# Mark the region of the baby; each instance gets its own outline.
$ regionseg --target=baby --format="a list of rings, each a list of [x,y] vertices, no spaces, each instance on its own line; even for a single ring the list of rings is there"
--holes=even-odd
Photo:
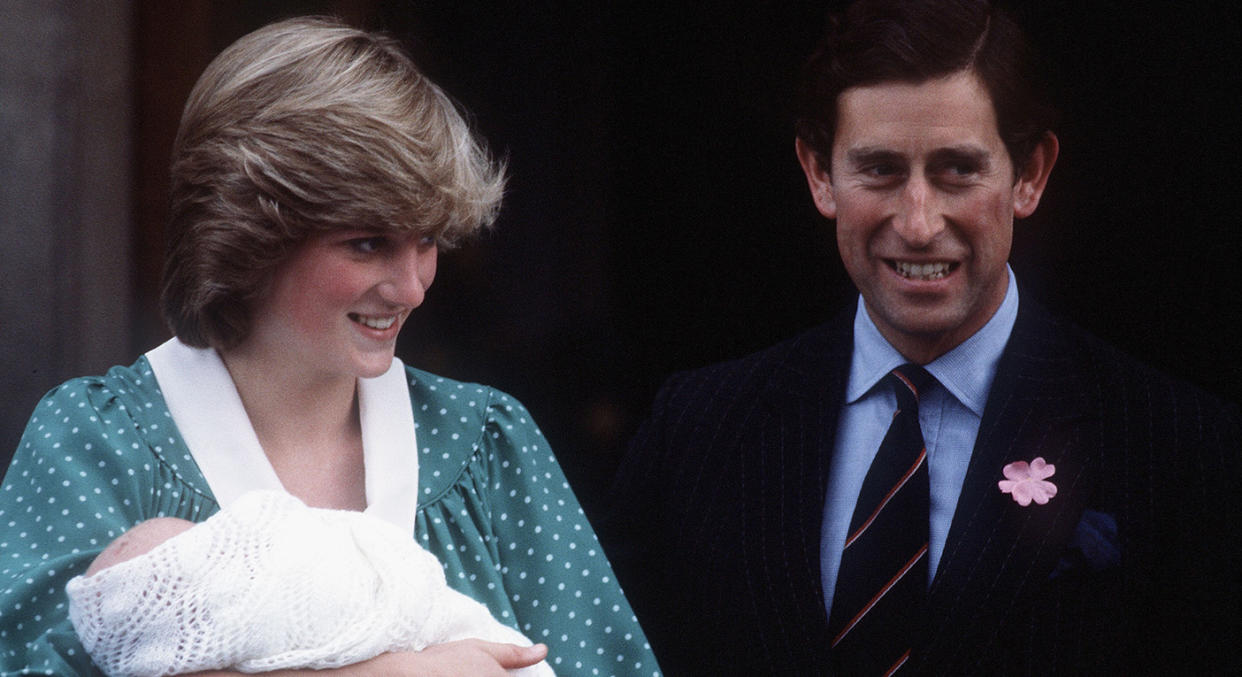
[[[358,512],[309,508],[287,493],[265,491],[250,493],[201,524],[168,518],[141,523],[116,540],[93,562],[88,572],[68,582],[69,614],[77,634],[95,663],[108,675],[162,675],[228,668],[246,673],[289,668],[325,669],[353,664],[390,651],[416,651],[435,644],[469,638],[531,646],[526,636],[494,619],[483,605],[447,586],[440,562],[398,527]],[[553,674],[546,662],[512,672],[523,677],[546,677]]]

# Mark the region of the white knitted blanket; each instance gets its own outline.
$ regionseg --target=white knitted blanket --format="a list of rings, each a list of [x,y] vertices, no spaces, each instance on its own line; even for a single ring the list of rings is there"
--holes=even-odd
[[[459,639],[475,638],[530,646],[531,642],[519,632],[496,621],[483,605],[448,587],[439,561],[399,528],[363,513],[310,508],[284,492],[262,491],[248,494],[204,522],[170,539],[145,554],[68,583],[69,615],[80,640],[97,665],[108,675],[164,675],[227,668],[244,672],[261,672],[286,668],[332,668],[356,663],[389,651],[412,650]],[[523,677],[552,676],[551,668],[545,663],[512,672]]]

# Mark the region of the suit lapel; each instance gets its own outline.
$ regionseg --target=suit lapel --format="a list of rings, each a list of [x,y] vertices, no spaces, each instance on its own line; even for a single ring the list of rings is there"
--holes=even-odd
[[[943,555],[930,592],[930,611],[934,620],[924,658],[929,665],[953,665],[965,660],[961,653],[986,650],[1009,614],[1020,613],[1033,589],[1047,581],[1098,483],[1095,398],[1079,357],[1041,309],[1024,300],[994,381]],[[1048,504],[1023,507],[998,489],[1004,465],[1017,461],[1031,461],[1039,456],[1056,467],[1051,478],[1058,491]]]
[[[825,493],[836,428],[843,400],[852,345],[853,307],[818,330],[806,335],[794,354],[776,371],[764,400],[773,404],[762,427],[765,438],[760,443],[765,452],[752,458],[766,457],[761,473],[774,490],[757,492],[753,498],[762,514],[786,516],[779,523],[770,525],[776,531],[773,545],[748,554],[767,570],[789,572],[789,598],[773,593],[766,622],[789,628],[791,636],[802,638],[791,644],[791,670],[812,670],[826,663],[827,618],[823,600],[820,544]]]

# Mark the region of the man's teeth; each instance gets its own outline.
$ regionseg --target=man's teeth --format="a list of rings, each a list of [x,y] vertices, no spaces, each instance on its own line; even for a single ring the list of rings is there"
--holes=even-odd
[[[395,323],[396,317],[375,318],[358,315],[354,315],[354,320],[370,328],[381,330],[387,329]]]
[[[904,277],[922,280],[933,280],[942,278],[950,272],[951,264],[946,262],[928,263],[919,264],[900,261],[895,261],[894,266],[897,272]]]

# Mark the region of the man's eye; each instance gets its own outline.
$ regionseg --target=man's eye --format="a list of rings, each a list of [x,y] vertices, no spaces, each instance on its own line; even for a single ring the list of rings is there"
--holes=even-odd
[[[979,173],[979,168],[975,163],[965,162],[950,162],[942,165],[940,169],[941,173],[954,178],[970,176]]]
[[[865,171],[868,175],[879,177],[884,177],[893,176],[899,174],[900,170],[896,165],[886,164],[881,164],[868,167]]]
[[[348,241],[349,246],[357,253],[366,254],[374,253],[380,251],[386,243],[385,237],[368,237],[366,238],[356,238]]]

